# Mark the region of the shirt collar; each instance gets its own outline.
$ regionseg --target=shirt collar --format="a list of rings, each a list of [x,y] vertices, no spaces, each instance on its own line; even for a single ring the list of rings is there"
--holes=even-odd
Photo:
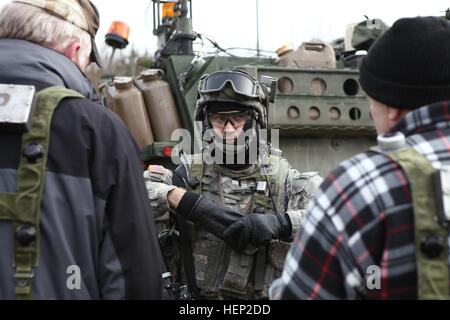
[[[450,101],[445,101],[441,102],[438,102],[427,105],[414,110],[406,115],[396,123],[396,125],[389,132],[402,132],[406,136],[419,132],[429,131],[434,129],[439,126],[439,123],[447,122],[450,126],[450,106],[449,108]]]

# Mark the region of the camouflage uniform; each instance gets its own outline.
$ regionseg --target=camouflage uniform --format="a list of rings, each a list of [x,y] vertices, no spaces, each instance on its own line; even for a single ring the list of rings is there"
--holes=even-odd
[[[273,280],[281,275],[284,259],[290,243],[274,240],[265,248],[249,248],[240,254],[233,251],[220,239],[201,228],[195,227],[191,224],[191,238],[193,242],[193,252],[197,285],[203,298],[233,298],[254,299],[267,298],[267,290]],[[210,200],[244,214],[249,214],[259,205],[267,201],[267,208],[264,214],[274,214],[275,210],[272,202],[266,195],[258,196],[255,191],[257,182],[261,180],[264,173],[258,173],[238,180],[232,178],[238,175],[236,171],[215,165],[204,165],[200,191],[200,185],[192,191],[201,193]],[[301,173],[290,166],[286,159],[268,155],[271,163],[265,169],[269,175],[270,187],[279,212],[287,212],[292,224],[292,236],[297,232],[301,217],[305,210],[308,202],[323,179],[315,172]],[[171,228],[167,212],[171,211],[166,200],[167,188],[148,188],[153,210],[161,231],[161,222],[166,223],[166,231]],[[174,274],[182,278],[182,272],[171,268],[180,268],[179,253],[174,252],[177,248],[170,247],[165,254],[171,256],[167,262],[169,270]],[[187,172],[186,181],[190,181],[194,177],[192,168],[200,165],[192,164],[193,156],[185,158],[183,165]],[[161,182],[172,184],[172,171],[165,169]],[[238,173],[250,173],[255,169],[254,165]],[[278,173],[270,175],[272,169],[279,164]],[[150,179],[147,172],[146,178],[147,184]],[[171,246],[177,246],[174,242]]]
[[[181,157],[182,164],[173,173],[165,168],[163,173],[156,170],[147,170],[144,175],[154,214],[161,230],[162,248],[169,269],[180,282],[184,282],[182,268],[180,261],[179,246],[176,237],[177,233],[173,226],[173,215],[169,216],[166,212],[173,212],[167,202],[167,193],[175,186],[167,186],[174,184],[199,194],[223,207],[229,208],[243,215],[247,215],[254,212],[267,214],[286,213],[289,217],[292,227],[290,240],[299,228],[301,218],[308,202],[323,179],[315,172],[301,173],[290,166],[287,160],[278,156],[275,148],[268,151],[262,152],[258,163],[249,165],[244,169],[236,171],[227,166],[215,164],[208,152]],[[256,248],[249,244],[243,252],[239,253],[228,246],[225,242],[203,228],[188,222],[190,238],[192,242],[196,284],[200,292],[200,298],[209,299],[261,299],[268,298],[267,290],[274,279],[280,276],[287,251],[291,243],[272,239],[269,244]],[[196,120],[202,120],[206,111],[206,103],[212,101],[233,102],[239,97],[226,95],[215,96],[211,95],[200,95],[196,111]],[[241,99],[238,103],[248,105],[259,113],[254,117],[262,125],[267,126],[266,108],[258,99],[250,100]],[[157,181],[165,183],[156,185],[152,181]]]

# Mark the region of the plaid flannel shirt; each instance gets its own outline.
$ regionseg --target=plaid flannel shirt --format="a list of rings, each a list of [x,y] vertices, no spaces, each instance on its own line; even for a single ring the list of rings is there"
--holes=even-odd
[[[371,151],[367,151],[342,162],[337,168],[330,172],[317,191],[316,196],[309,204],[299,230],[287,256],[282,276],[273,283],[270,289],[270,299],[417,299],[417,275],[415,257],[414,232],[414,217],[409,182],[402,168],[385,155]],[[420,108],[408,114],[396,124],[392,130],[399,131],[405,135],[407,143],[423,155],[434,165],[438,163],[446,165],[450,165],[450,116],[448,102],[442,102]],[[368,276],[372,274],[373,266],[380,271],[380,286],[368,286]]]

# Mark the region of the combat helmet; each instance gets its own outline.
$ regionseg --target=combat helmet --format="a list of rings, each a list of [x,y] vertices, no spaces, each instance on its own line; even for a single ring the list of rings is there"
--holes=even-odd
[[[195,121],[205,121],[208,103],[215,102],[228,102],[248,107],[254,110],[261,128],[267,128],[267,111],[269,91],[263,86],[250,74],[242,70],[236,69],[226,70],[217,71],[211,74],[205,74],[200,78],[198,88],[198,98],[195,111]]]
[[[250,112],[252,116],[251,122],[244,127],[245,131],[250,128],[255,131],[255,136],[258,129],[268,128],[268,105],[273,99],[277,79],[264,77],[273,81],[271,82],[266,80],[267,84],[263,84],[255,79],[251,74],[239,69],[232,69],[230,70],[222,70],[209,74],[205,74],[200,78],[198,88],[198,97],[195,111],[194,120],[203,122],[203,132],[213,127],[208,120],[208,108],[215,104],[227,105],[229,102],[230,110],[235,110],[244,109]],[[248,148],[248,140],[246,146],[235,146],[235,152],[241,152],[243,147]]]

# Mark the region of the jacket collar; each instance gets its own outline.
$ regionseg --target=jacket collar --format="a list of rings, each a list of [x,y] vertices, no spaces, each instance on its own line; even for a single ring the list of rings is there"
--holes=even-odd
[[[401,119],[397,123],[390,131],[393,132],[400,131],[406,136],[422,132],[434,130],[438,128],[446,128],[450,127],[450,101],[443,101],[434,103],[418,108],[407,114]]]
[[[28,41],[13,39],[0,39],[0,78],[0,83],[10,83],[35,85],[38,91],[48,87],[57,85],[72,89],[80,93],[88,99],[94,102],[101,103],[93,85],[76,64],[62,54],[56,51]]]

